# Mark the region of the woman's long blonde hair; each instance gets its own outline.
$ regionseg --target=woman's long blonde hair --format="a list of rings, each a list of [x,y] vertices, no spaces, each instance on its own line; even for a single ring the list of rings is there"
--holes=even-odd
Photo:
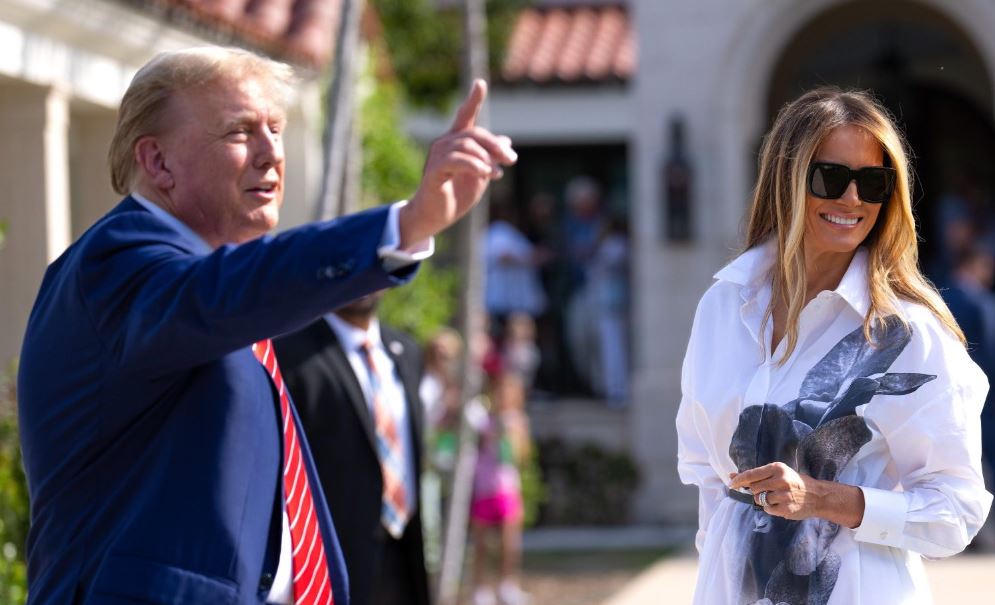
[[[765,333],[767,323],[771,321],[775,304],[780,299],[787,303],[786,350],[779,363],[784,363],[793,352],[798,340],[798,318],[806,302],[807,280],[803,241],[804,237],[808,169],[820,144],[833,129],[846,125],[859,126],[875,137],[883,148],[886,163],[897,171],[897,182],[892,198],[884,203],[875,225],[863,243],[869,250],[868,273],[870,308],[864,320],[864,335],[870,342],[873,323],[891,314],[904,318],[898,307],[899,298],[924,305],[964,343],[964,335],[936,290],[919,271],[916,229],[911,203],[912,179],[905,142],[885,108],[867,93],[824,87],[806,93],[780,110],[771,130],[763,141],[759,162],[759,174],[752,201],[745,248],[749,249],[775,238],[778,263],[774,264],[771,302],[764,316],[761,333]]]

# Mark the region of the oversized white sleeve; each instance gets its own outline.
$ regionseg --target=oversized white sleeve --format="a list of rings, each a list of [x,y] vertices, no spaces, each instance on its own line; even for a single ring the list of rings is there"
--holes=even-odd
[[[855,540],[910,550],[931,558],[950,556],[964,550],[983,525],[993,498],[985,489],[980,466],[980,413],[987,391],[987,383],[980,371],[964,354],[963,359],[944,365],[945,376],[938,376],[934,388],[922,387],[923,392],[899,398],[883,406],[868,405],[866,417],[871,425],[885,437],[900,483],[901,491],[861,486],[865,499],[864,519],[854,534]]]
[[[697,402],[694,391],[695,375],[698,369],[695,360],[696,349],[700,341],[699,324],[699,316],[702,312],[700,306],[693,323],[687,351],[683,362],[681,383],[682,397],[678,410],[676,422],[678,441],[678,471],[680,479],[684,484],[697,486],[699,490],[699,526],[695,539],[695,546],[700,554],[702,551],[709,522],[725,495],[726,486],[709,461],[709,450],[710,436],[704,410]]]

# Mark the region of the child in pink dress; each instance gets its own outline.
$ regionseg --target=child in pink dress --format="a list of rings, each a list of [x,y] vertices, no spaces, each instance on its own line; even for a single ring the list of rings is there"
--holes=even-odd
[[[489,380],[490,409],[479,415],[473,423],[479,435],[478,453],[471,506],[471,520],[473,528],[475,581],[474,605],[524,605],[531,602],[529,595],[521,590],[518,579],[520,566],[523,507],[519,466],[529,454],[530,443],[528,419],[524,411],[524,402],[529,374],[534,368],[523,368],[522,357],[520,351],[516,352],[515,330],[509,329],[509,337],[499,355],[496,350],[484,361]],[[494,535],[500,538],[500,557],[499,580],[496,593],[484,579],[488,558],[488,543]]]

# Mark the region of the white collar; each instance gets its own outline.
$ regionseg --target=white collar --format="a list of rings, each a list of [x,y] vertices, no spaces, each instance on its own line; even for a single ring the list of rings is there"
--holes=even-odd
[[[195,244],[196,248],[195,252],[202,254],[210,254],[214,250],[205,240],[179,219],[160,206],[149,200],[137,192],[131,192],[129,196],[150,212],[168,224],[182,235],[186,236]]]
[[[755,295],[761,285],[769,285],[771,271],[776,259],[776,243],[771,239],[761,245],[750,248],[715,274],[715,279],[736,284],[744,287],[744,297]],[[863,318],[870,311],[870,297],[868,279],[868,250],[860,245],[838,286],[832,293],[840,297]]]
[[[764,278],[769,278],[770,271],[774,264],[776,252],[776,245],[773,239],[769,239],[765,243],[752,247],[741,254],[719,271],[713,275],[714,279],[730,282],[742,286],[747,286],[755,284]]]
[[[371,322],[368,330],[363,330],[350,324],[333,313],[327,313],[324,318],[335,333],[344,350],[348,353],[359,351],[364,344],[369,341],[376,347],[381,345],[381,334],[379,322],[375,317]]]
[[[868,263],[869,251],[861,245],[857,251],[835,292],[853,308],[861,317],[865,317],[869,311],[871,305],[868,278]]]

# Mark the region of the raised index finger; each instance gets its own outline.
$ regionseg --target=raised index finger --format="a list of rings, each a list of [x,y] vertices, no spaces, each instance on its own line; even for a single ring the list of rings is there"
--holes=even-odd
[[[487,95],[487,87],[486,82],[482,79],[475,79],[467,98],[458,109],[454,120],[450,130],[451,133],[459,132],[474,127],[479,112]]]

